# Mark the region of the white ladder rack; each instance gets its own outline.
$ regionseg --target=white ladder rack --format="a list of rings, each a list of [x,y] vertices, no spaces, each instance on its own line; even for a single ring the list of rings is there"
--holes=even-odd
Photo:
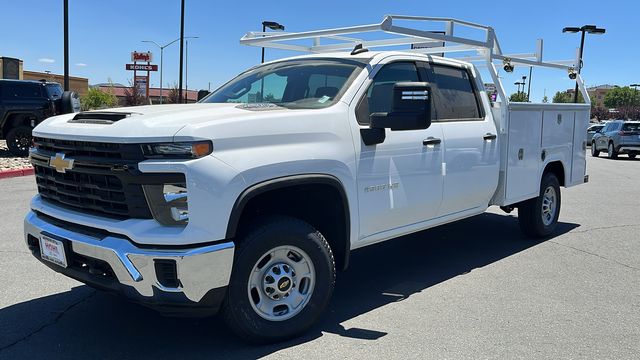
[[[367,49],[381,48],[419,43],[444,43],[444,46],[404,50],[410,52],[431,55],[445,53],[476,52],[475,56],[459,57],[455,59],[471,62],[482,62],[477,65],[486,65],[496,87],[497,92],[504,103],[508,103],[508,98],[501,84],[494,61],[498,61],[504,64],[551,68],[565,71],[569,74],[575,74],[577,83],[586,103],[590,101],[581,76],[576,73],[577,55],[575,60],[546,62],[542,61],[543,47],[543,39],[538,39],[535,53],[507,55],[503,53],[493,27],[450,18],[392,15],[386,15],[380,23],[347,27],[300,32],[248,32],[241,38],[240,43],[245,45],[311,53],[322,53],[340,51],[351,51],[358,43]],[[417,21],[429,25],[444,25],[444,32],[429,31],[396,25],[393,21]],[[484,31],[484,41],[455,35],[454,29],[463,28]],[[392,38],[364,39],[354,37],[354,35],[374,32],[392,34]],[[308,45],[301,45],[300,40],[310,41]]]

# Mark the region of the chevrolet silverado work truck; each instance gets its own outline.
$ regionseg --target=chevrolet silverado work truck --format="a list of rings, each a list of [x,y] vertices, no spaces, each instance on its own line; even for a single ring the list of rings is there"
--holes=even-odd
[[[277,341],[299,335],[317,321],[331,298],[337,271],[346,269],[352,250],[482,213],[494,204],[508,211],[517,208],[520,227],[529,237],[548,237],[557,225],[561,202],[560,188],[586,183],[585,167],[586,131],[590,109],[588,93],[572,62],[542,62],[542,48],[529,55],[504,55],[491,27],[451,19],[387,16],[379,24],[294,33],[247,33],[240,42],[247,45],[304,51],[310,54],[273,61],[248,69],[195,104],[145,106],[62,115],[48,119],[34,129],[34,146],[30,151],[38,189],[25,220],[25,240],[35,257],[52,269],[99,289],[114,292],[167,314],[193,313],[204,315],[218,312],[236,333],[255,342]],[[519,65],[560,69],[578,82],[586,104],[509,103],[497,73],[496,64],[509,72]],[[492,77],[499,99],[492,104],[479,75],[481,66]],[[445,32],[424,31],[399,24],[415,21],[445,24]],[[468,27],[486,32],[483,41],[453,35],[458,27]],[[393,34],[377,40],[353,38],[353,34],[364,32]],[[461,60],[439,55],[464,51],[477,54]],[[398,52],[397,47],[415,43],[436,43]],[[372,51],[384,46],[395,46],[396,50]]]

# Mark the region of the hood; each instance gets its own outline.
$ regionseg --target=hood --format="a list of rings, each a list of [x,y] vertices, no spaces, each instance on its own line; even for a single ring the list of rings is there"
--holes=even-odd
[[[102,110],[88,113],[130,113],[130,115],[120,120],[114,121],[91,121],[85,122],[71,121],[78,114],[68,114],[52,117],[44,121],[35,128],[33,132],[34,136],[52,138],[68,139],[103,142],[115,142],[128,143],[173,141],[176,133],[186,126],[198,126],[202,124],[223,121],[232,121],[239,118],[259,116],[265,112],[274,113],[284,113],[292,111],[281,107],[249,107],[238,104],[219,104],[198,103],[190,104],[153,105]]]

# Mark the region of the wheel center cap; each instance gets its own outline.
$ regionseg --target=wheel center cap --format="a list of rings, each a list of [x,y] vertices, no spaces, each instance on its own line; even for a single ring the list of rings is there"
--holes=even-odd
[[[291,286],[291,279],[287,277],[283,277],[278,281],[277,286],[279,291],[281,292],[285,292],[289,290]]]

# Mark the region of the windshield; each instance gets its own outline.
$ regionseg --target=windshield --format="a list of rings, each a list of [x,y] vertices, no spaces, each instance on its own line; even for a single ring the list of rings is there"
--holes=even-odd
[[[63,92],[62,87],[58,84],[47,84],[46,86],[47,92],[50,98],[55,99],[56,99],[60,98]]]
[[[242,104],[261,103],[272,104],[288,108],[314,109],[327,107],[331,105],[338,99],[365,64],[359,61],[331,59],[301,59],[280,62],[260,66],[241,74],[200,101],[204,103],[238,103]]]

